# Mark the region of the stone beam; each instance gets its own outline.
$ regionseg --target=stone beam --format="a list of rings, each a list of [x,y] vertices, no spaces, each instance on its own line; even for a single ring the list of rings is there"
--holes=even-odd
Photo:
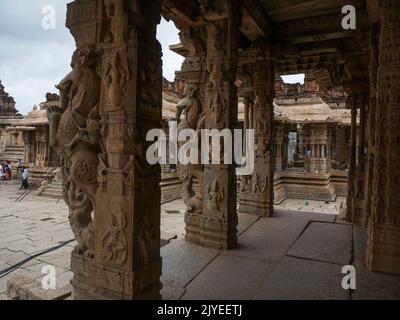
[[[261,38],[269,38],[272,33],[272,23],[259,0],[243,0],[243,17],[241,30],[251,41],[255,41]]]
[[[352,37],[361,30],[368,29],[368,15],[365,10],[361,11],[357,11],[357,30],[343,30],[341,23],[344,15],[340,13],[329,15],[310,17],[303,19],[287,21],[274,25],[274,31],[273,38],[280,41],[284,41],[293,44],[324,41],[328,40]]]

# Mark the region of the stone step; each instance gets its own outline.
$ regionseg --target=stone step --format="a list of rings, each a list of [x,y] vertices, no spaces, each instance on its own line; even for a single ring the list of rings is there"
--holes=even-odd
[[[53,193],[57,193],[61,194],[62,192],[62,188],[48,187],[43,189],[43,194],[44,192]]]
[[[60,193],[55,193],[44,191],[42,194],[43,197],[53,198],[54,199],[58,199],[62,198],[62,194]]]

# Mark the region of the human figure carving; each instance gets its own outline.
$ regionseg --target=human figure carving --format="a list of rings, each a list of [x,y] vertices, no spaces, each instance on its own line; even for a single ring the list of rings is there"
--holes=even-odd
[[[112,263],[114,265],[119,266],[123,264],[126,260],[127,254],[127,241],[124,229],[125,229],[127,224],[126,219],[122,214],[120,223],[116,216],[112,214],[111,220],[111,224],[104,235],[101,242],[104,250],[103,257],[104,261]]]

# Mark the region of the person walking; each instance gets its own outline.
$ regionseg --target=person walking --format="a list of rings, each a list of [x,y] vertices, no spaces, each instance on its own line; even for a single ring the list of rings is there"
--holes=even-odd
[[[8,168],[9,176],[9,180],[12,180],[12,166],[10,162],[8,162]]]
[[[28,169],[24,169],[24,171],[22,175],[22,182],[20,190],[21,189],[28,189],[29,184],[28,183],[29,175],[29,171]]]

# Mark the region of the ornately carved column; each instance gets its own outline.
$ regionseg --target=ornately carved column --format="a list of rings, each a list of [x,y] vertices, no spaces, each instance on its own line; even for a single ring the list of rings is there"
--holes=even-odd
[[[275,170],[273,150],[274,140],[273,136],[274,128],[273,100],[274,96],[275,64],[271,57],[271,49],[268,45],[262,44],[249,49],[249,58],[253,60],[252,70],[255,101],[253,114],[255,142],[255,156],[254,171],[252,175],[247,177],[242,177],[240,188],[241,192],[240,199],[240,212],[253,214],[265,217],[273,215],[274,183],[274,168]]]
[[[377,99],[377,79],[379,52],[379,28],[377,23],[371,27],[370,36],[370,63],[369,68],[370,92],[369,103],[367,112],[366,125],[367,126],[366,139],[367,156],[366,177],[364,209],[365,213],[362,223],[366,227],[371,214],[372,200],[374,196],[373,192],[374,172],[374,167],[376,152],[376,121]]]
[[[204,118],[206,79],[207,70],[206,59],[206,46],[205,42],[206,33],[203,27],[193,28],[180,21],[179,27],[181,31],[180,36],[182,46],[188,51],[188,55],[186,56],[181,69],[177,74],[176,78],[185,80],[186,84],[185,93],[185,97],[178,103],[177,112],[178,116],[186,119],[176,119],[178,122],[178,132],[184,129],[190,129],[194,130],[198,133],[199,141],[201,141],[201,136],[200,132],[204,127]],[[185,216],[186,232],[185,239],[191,243],[201,244],[201,218],[203,214],[204,190],[204,167],[199,160],[199,164],[178,165],[179,176],[182,182],[182,197],[186,206]],[[194,187],[197,180],[197,188]]]
[[[400,274],[400,154],[399,150],[400,136],[400,102],[399,98],[400,86],[400,2],[396,0],[381,0],[379,56],[377,103],[376,156],[374,177],[374,199],[371,214],[368,225],[368,246],[366,259],[369,270]]]
[[[235,84],[238,61],[238,50],[239,40],[238,33],[241,20],[241,2],[234,0],[222,0],[210,5],[204,5],[203,9],[207,24],[207,66],[209,76],[207,86],[205,113],[205,129],[230,129],[232,133],[237,123],[237,89]],[[236,209],[236,166],[232,164],[214,164],[205,166],[204,175],[204,202],[203,215],[201,219],[201,245],[219,249],[229,249],[237,246],[237,225],[238,221]],[[223,146],[221,146],[221,154],[223,151]]]
[[[161,47],[156,38],[156,27],[160,20],[160,1],[124,0],[80,0],[68,5],[67,25],[74,37],[78,48],[73,60],[73,72],[60,83],[62,116],[58,128],[57,145],[64,155],[64,193],[70,207],[70,221],[78,243],[72,255],[71,268],[75,275],[72,281],[75,299],[158,299],[161,286],[160,229],[160,166],[150,166],[144,156],[148,147],[153,142],[145,142],[148,130],[161,127],[162,89]],[[49,113],[50,120],[59,110],[51,109]]]
[[[348,190],[347,203],[346,220],[352,221],[354,206],[355,188],[356,174],[355,176],[356,168],[356,140],[357,118],[357,110],[356,95],[353,93],[351,93],[348,100],[349,107],[351,108],[351,133],[349,166],[348,173]]]
[[[354,177],[355,175],[354,188],[353,202],[352,215],[350,221],[356,224],[361,224],[364,218],[365,212],[364,204],[365,196],[365,181],[366,177],[365,172],[365,140],[366,118],[366,111],[368,100],[369,94],[365,92],[359,93],[360,101],[360,123],[358,133],[358,141],[357,164],[355,170]]]
[[[284,159],[283,158],[283,151],[285,139],[285,127],[282,125],[276,125],[274,134],[275,140],[275,148],[276,153],[275,158],[275,172],[278,172],[282,171],[283,163]]]

